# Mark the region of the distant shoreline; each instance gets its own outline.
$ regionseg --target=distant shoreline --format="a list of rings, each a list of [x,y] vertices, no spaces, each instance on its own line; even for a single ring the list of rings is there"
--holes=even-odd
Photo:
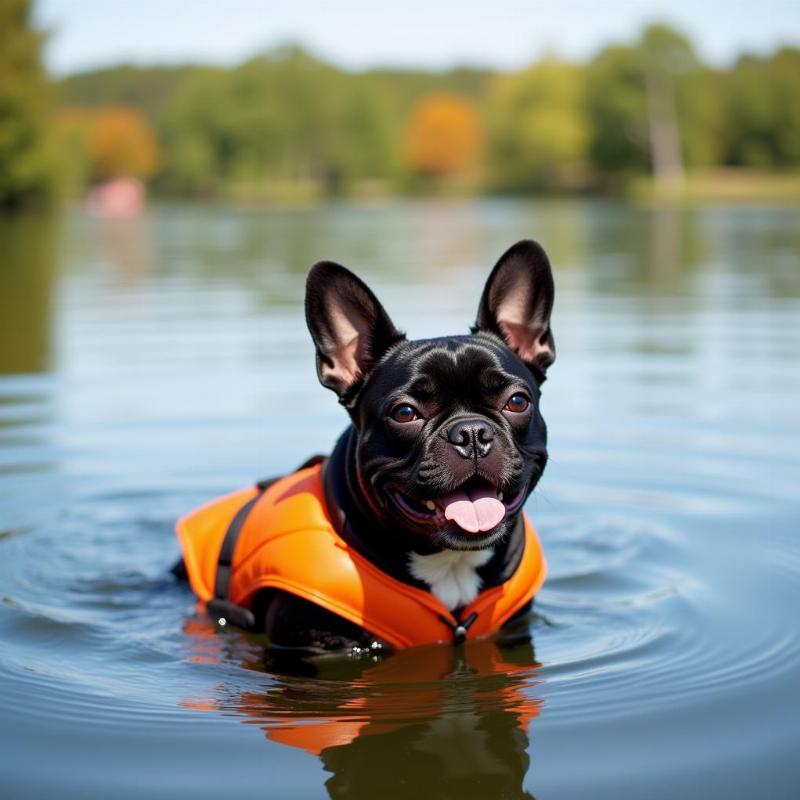
[[[148,204],[170,203],[278,210],[298,210],[319,208],[329,204],[350,204],[368,207],[407,202],[464,202],[490,200],[569,201],[591,200],[615,202],[645,207],[671,206],[686,207],[722,204],[800,206],[800,172],[781,175],[761,171],[728,169],[698,172],[687,175],[681,185],[668,192],[659,189],[651,178],[635,178],[618,191],[495,193],[488,192],[447,190],[420,192],[396,192],[388,185],[378,186],[373,182],[365,182],[366,186],[356,186],[348,193],[331,196],[307,182],[288,183],[284,182],[267,185],[234,185],[205,196],[151,191]],[[80,204],[72,197],[66,202],[67,207]]]

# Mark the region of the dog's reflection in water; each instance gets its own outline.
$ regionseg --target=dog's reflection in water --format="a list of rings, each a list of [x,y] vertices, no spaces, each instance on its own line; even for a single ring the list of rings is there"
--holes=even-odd
[[[375,663],[368,656],[360,659],[326,658],[316,662],[316,675],[278,674],[273,685],[263,691],[246,691],[235,697],[222,697],[212,706],[241,714],[246,723],[260,725],[270,741],[299,748],[319,757],[325,770],[333,774],[325,784],[332,798],[531,798],[522,785],[528,766],[528,727],[542,705],[535,695],[537,664],[530,641],[502,648],[490,641],[475,641],[457,647],[430,646],[407,649]],[[260,668],[252,648],[240,659],[250,668]],[[272,671],[278,666],[271,655],[268,660]]]

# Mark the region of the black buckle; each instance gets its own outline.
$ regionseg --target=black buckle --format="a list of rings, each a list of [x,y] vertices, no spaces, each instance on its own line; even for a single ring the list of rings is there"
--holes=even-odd
[[[206,604],[206,609],[208,614],[215,618],[218,624],[222,627],[226,626],[229,622],[234,624],[243,629],[253,629],[255,626],[255,618],[252,612],[241,606],[236,605],[230,601],[218,598],[212,598]]]
[[[464,621],[457,619],[455,624],[447,617],[440,614],[439,618],[449,626],[453,632],[453,640],[456,645],[463,643],[467,637],[467,633],[469,629],[478,617],[478,612],[472,612]]]

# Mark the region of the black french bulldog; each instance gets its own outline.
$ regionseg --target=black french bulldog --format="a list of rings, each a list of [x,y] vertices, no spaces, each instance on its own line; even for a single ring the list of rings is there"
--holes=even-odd
[[[335,392],[352,421],[338,441],[329,461],[327,491],[347,521],[344,535],[350,545],[394,578],[433,592],[452,610],[465,606],[479,590],[504,582],[518,564],[522,543],[521,507],[542,475],[547,460],[546,427],[539,410],[540,387],[556,354],[550,321],[555,291],[549,260],[539,243],[525,240],[514,245],[499,259],[485,286],[472,334],[409,342],[395,326],[371,290],[355,274],[332,262],[317,263],[307,280],[306,318],[316,349],[317,372],[321,383]],[[266,590],[256,600],[253,610],[274,646],[315,652],[381,646],[371,633],[309,602],[282,591]],[[514,617],[525,617],[530,604]]]

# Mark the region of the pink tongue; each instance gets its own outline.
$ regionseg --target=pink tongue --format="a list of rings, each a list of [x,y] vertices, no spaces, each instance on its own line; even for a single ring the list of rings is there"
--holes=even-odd
[[[473,533],[490,530],[499,524],[505,515],[505,507],[502,502],[497,499],[494,489],[487,487],[478,489],[458,490],[440,499],[439,503],[444,507],[445,518],[454,522],[464,530]]]

